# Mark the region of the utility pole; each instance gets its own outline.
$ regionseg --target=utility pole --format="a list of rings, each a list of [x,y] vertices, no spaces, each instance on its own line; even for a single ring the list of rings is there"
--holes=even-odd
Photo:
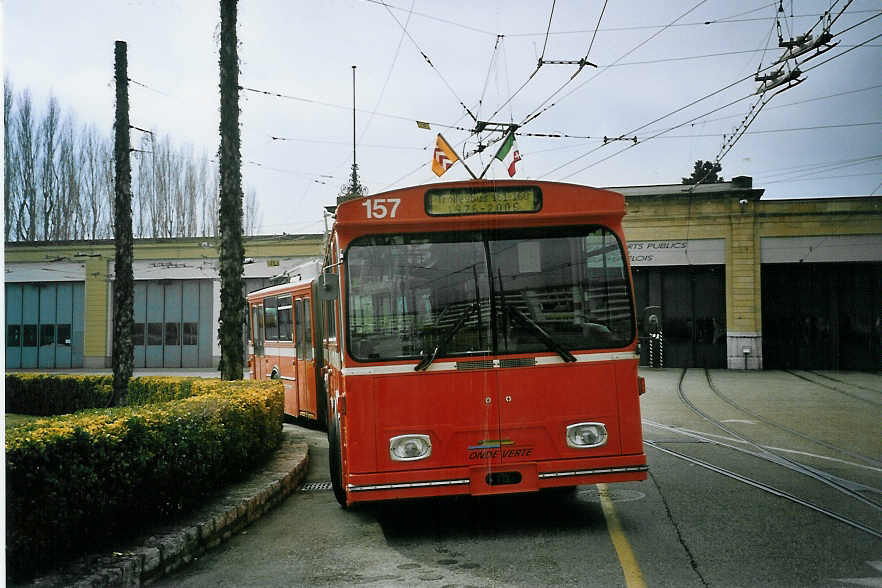
[[[348,185],[342,187],[337,199],[338,204],[350,199],[366,196],[367,190],[360,182],[358,176],[358,168],[356,160],[356,92],[355,79],[356,67],[354,64],[352,67],[352,132],[352,164],[350,177]]]
[[[127,64],[127,44],[123,41],[115,41],[115,64],[116,104],[114,130],[114,161],[115,167],[114,192],[114,229],[115,251],[112,360],[113,376],[113,390],[109,405],[126,400],[128,382],[133,372],[133,272],[132,261],[133,251],[131,194],[130,133]]]
[[[352,165],[352,169],[355,169],[355,67],[353,64],[352,69]]]

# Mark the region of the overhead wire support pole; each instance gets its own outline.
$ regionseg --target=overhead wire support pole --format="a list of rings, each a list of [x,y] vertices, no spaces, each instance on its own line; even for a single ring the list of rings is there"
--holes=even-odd
[[[352,69],[352,169],[355,169],[355,67],[353,64]]]

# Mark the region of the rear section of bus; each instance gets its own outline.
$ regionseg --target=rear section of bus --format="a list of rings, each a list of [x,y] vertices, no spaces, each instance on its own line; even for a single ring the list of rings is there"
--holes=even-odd
[[[642,445],[637,367],[635,316],[629,268],[621,228],[624,201],[618,194],[565,185],[513,183],[496,187],[490,201],[504,203],[499,208],[475,212],[467,198],[485,185],[449,189],[462,202],[431,209],[429,192],[399,194],[398,223],[347,222],[346,210],[338,210],[338,236],[343,257],[341,301],[345,342],[335,400],[341,480],[346,502],[464,493],[473,495],[534,491],[548,487],[645,479],[647,467]]]

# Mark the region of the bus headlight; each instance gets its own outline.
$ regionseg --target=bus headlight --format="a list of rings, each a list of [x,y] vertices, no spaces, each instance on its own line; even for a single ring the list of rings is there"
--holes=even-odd
[[[577,423],[566,427],[566,440],[569,447],[580,449],[598,447],[604,445],[607,441],[608,436],[606,428],[603,423]]]
[[[390,458],[394,461],[414,461],[430,457],[432,448],[429,436],[420,434],[409,434],[394,437],[390,439],[389,448]]]

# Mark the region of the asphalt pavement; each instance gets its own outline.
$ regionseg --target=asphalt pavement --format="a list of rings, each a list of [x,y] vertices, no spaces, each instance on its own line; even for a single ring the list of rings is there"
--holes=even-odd
[[[578,487],[575,491],[477,498],[463,497],[368,504],[342,510],[328,488],[327,443],[324,432],[285,425],[286,442],[310,449],[303,485],[247,526],[238,527],[210,549],[167,571],[155,581],[160,586],[518,586],[882,586],[882,376],[875,373],[640,369],[648,385],[641,404],[650,474],[646,482]],[[605,495],[616,514],[618,543],[603,503]],[[620,550],[622,538],[633,552],[633,561],[625,561]]]

